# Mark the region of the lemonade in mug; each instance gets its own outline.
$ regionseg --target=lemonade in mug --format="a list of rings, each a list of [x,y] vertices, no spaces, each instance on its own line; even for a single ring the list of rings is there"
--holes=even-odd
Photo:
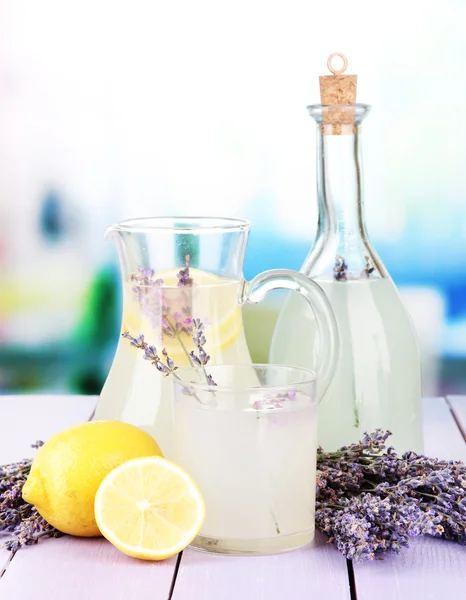
[[[229,554],[264,554],[290,551],[306,545],[314,538],[317,430],[317,402],[315,392],[315,374],[308,370],[275,365],[209,366],[205,369],[217,385],[206,385],[205,373],[184,369],[177,372],[180,379],[173,378],[175,419],[175,459],[195,480],[204,498],[206,509],[206,518],[200,533],[190,545],[196,549]]]

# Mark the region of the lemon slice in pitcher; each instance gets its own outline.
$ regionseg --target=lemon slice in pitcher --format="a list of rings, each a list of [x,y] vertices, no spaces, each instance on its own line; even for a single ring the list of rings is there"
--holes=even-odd
[[[238,288],[240,283],[236,280],[223,278],[217,275],[190,267],[190,276],[194,282],[194,286],[178,287],[177,269],[171,269],[156,273],[152,279],[163,279],[163,287],[150,289],[148,293],[161,294],[156,301],[157,308],[162,305],[171,307],[166,322],[166,327],[164,333],[157,325],[154,329],[150,315],[145,314],[138,303],[137,293],[133,290],[133,283],[125,291],[125,308],[123,318],[123,328],[133,335],[144,333],[146,340],[157,347],[165,347],[173,360],[180,365],[188,363],[185,350],[189,352],[193,347],[191,335],[183,331],[175,333],[176,319],[183,320],[187,314],[184,309],[188,309],[192,318],[200,318],[206,326],[204,330],[207,341],[206,350],[215,361],[214,355],[224,351],[233,344],[240,334],[243,326],[241,308],[238,303]],[[154,319],[158,325],[161,316]]]
[[[95,518],[102,535],[121,551],[130,556],[147,560],[163,560],[176,554],[185,548],[199,532],[205,518],[205,505],[201,494],[196,484],[186,472],[175,464],[161,457],[147,457],[127,461],[109,473],[102,482],[97,492],[95,500]]]

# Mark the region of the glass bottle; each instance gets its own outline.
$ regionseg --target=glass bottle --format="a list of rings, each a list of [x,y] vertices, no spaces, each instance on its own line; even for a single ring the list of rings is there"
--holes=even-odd
[[[361,149],[361,125],[369,110],[369,106],[360,104],[334,106],[312,105],[307,109],[317,123],[317,191],[319,211],[317,234],[313,246],[300,271],[319,284],[328,296],[337,318],[341,339],[341,357],[334,378],[319,408],[319,444],[329,450],[360,440],[365,432],[378,428],[389,429],[394,435],[389,439],[397,452],[422,450],[420,357],[413,327],[396,287],[368,238],[364,214]],[[279,316],[273,337],[270,358],[271,362],[312,368],[319,344],[313,313],[294,294],[290,294]]]

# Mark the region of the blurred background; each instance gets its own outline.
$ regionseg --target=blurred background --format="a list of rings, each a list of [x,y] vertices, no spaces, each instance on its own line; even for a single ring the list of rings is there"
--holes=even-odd
[[[367,225],[374,245],[399,288],[418,332],[423,362],[424,394],[466,392],[466,274],[463,263],[466,244],[466,111],[463,104],[466,91],[465,0],[392,0],[388,5],[361,0],[318,3],[301,0],[274,3],[260,0],[206,1],[28,0],[0,0],[0,391],[4,393],[42,391],[99,392],[111,363],[120,327],[120,281],[115,247],[102,239],[106,226],[125,218],[162,215],[216,215],[245,217],[253,223],[245,270],[246,278],[273,266],[299,269],[312,243],[317,221],[315,182],[315,127],[305,105],[319,102],[318,75],[325,74],[328,54],[342,50],[349,59],[348,73],[358,73],[358,100],[374,107],[364,126],[363,144]],[[264,358],[253,340],[270,336],[278,304],[273,297],[260,313],[245,314],[254,357]]]

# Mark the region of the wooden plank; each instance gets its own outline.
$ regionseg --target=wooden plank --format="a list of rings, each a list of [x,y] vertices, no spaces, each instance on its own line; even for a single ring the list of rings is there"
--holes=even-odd
[[[447,402],[449,403],[450,407],[453,412],[457,422],[457,424],[461,431],[463,437],[466,441],[466,396],[447,396]]]
[[[88,420],[94,408],[97,398],[93,396],[80,396],[48,395],[38,396],[22,395],[0,396],[0,464],[4,464],[33,456],[35,452],[30,445],[38,440],[45,441],[55,433],[65,428]]]
[[[424,428],[424,436],[425,454],[429,456],[449,460],[461,460],[466,461],[466,445],[462,435],[456,423],[447,401],[443,398],[426,398],[423,402]],[[465,415],[465,425],[466,423],[466,413]],[[466,403],[466,397],[464,401]]]
[[[30,546],[19,551],[0,580],[0,598],[11,600],[101,600],[109,598],[113,600],[168,600],[176,559],[158,562],[141,561],[127,557],[102,538],[87,539],[67,537],[43,540],[36,546]]]
[[[208,554],[188,549],[184,551],[174,589],[172,600],[266,600],[290,598],[294,600],[308,600],[312,598],[324,598],[328,600],[349,600],[350,594],[346,563],[340,554],[326,543],[327,537],[318,532],[312,545],[302,550],[279,555],[255,557],[239,557]]]
[[[414,540],[408,549],[404,549],[399,555],[390,555],[380,561],[354,565],[357,600],[372,600],[376,595],[386,600],[398,600],[408,598],[420,598],[434,600],[440,600],[444,598],[459,598],[459,590],[466,590],[466,548],[453,543],[425,536]],[[425,454],[445,459],[466,459],[466,446],[447,403],[444,399],[425,399],[424,407]]]
[[[8,567],[10,562],[12,558],[12,553],[9,552],[3,549],[0,549],[0,578],[1,578]],[[7,540],[7,536],[0,534],[0,545],[5,541]]]
[[[466,583],[466,548],[443,540],[437,540],[424,536],[413,541],[412,546],[396,556],[387,556],[384,560],[354,565],[357,596],[358,600],[373,600],[377,595],[384,600],[421,599],[426,600],[440,600],[452,598],[460,598],[465,589]]]

